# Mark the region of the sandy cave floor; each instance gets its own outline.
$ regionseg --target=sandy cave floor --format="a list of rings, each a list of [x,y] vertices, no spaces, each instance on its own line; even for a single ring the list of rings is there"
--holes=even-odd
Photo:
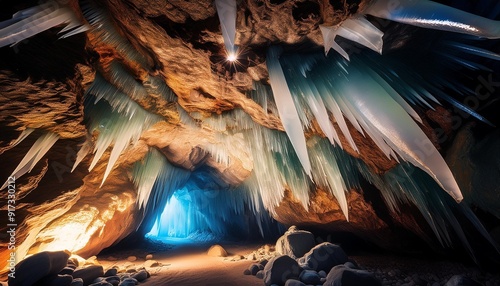
[[[99,263],[106,269],[115,265],[125,265],[131,262],[127,261],[127,257],[135,255],[138,259],[134,261],[135,267],[141,267],[145,260],[147,254],[153,254],[153,260],[160,262],[163,266],[147,268],[152,276],[138,285],[145,286],[174,285],[239,285],[244,286],[263,285],[263,281],[253,276],[243,275],[243,271],[253,262],[245,259],[237,261],[231,261],[232,257],[239,255],[245,256],[262,246],[258,244],[246,244],[230,242],[228,243],[220,243],[228,253],[228,257],[224,258],[220,257],[211,257],[207,255],[207,251],[213,243],[191,241],[185,240],[168,239],[163,241],[162,250],[156,252],[142,249],[136,249],[126,250],[110,254],[103,254],[98,256]],[[117,258],[119,260],[113,261],[109,260],[110,256]]]
[[[243,271],[255,261],[243,260],[233,261],[233,257],[238,255],[246,256],[256,250],[264,244],[253,243],[249,244],[232,242],[218,242],[228,251],[228,258],[207,256],[207,251],[214,242],[199,242],[186,240],[169,239],[161,242],[148,242],[146,247],[139,246],[137,249],[121,250],[110,253],[103,253],[98,256],[99,263],[106,269],[116,265],[123,267],[127,265],[131,267],[139,268],[143,266],[147,254],[153,254],[153,260],[160,262],[162,266],[147,268],[152,276],[138,285],[148,286],[173,285],[201,285],[234,285],[243,286],[264,285],[262,280],[250,275],[243,275]],[[486,286],[493,286],[500,285],[500,269],[496,272],[485,272],[472,265],[465,265],[459,262],[443,260],[428,260],[417,258],[378,254],[358,254],[349,256],[363,268],[373,272],[382,281],[382,285],[426,285],[431,286],[444,285],[452,275],[464,275]],[[126,260],[130,256],[136,256],[137,260],[133,262]]]

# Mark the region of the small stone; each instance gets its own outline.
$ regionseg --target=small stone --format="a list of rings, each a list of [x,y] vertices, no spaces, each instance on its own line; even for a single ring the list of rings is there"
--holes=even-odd
[[[110,268],[109,270],[108,268],[104,274],[105,277],[113,276],[117,275],[118,271],[118,269],[116,268]]]
[[[126,270],[126,273],[135,273],[138,271],[134,268],[130,268]]]
[[[59,273],[61,275],[72,275],[73,271],[74,273],[74,268],[68,267],[66,267],[62,269]]]
[[[244,256],[240,255],[236,255],[230,260],[233,261],[239,261],[245,258]]]
[[[108,276],[110,277],[105,277],[105,281],[109,282],[110,283],[115,286],[117,286],[120,282],[121,280],[119,276]]]
[[[153,259],[153,255],[152,254],[148,254],[147,256],[146,254],[145,260],[149,260]]]
[[[133,262],[137,260],[137,257],[135,256],[131,256],[127,257],[127,260],[131,262]]]
[[[262,270],[260,270],[256,273],[255,277],[259,279],[263,279],[264,277],[264,271]]]
[[[327,274],[324,270],[322,270],[318,272],[318,275],[322,278],[326,278]]]
[[[89,284],[93,282],[97,277],[100,277],[104,275],[103,267],[99,265],[93,265],[88,267],[75,270],[73,274],[73,278],[82,278],[84,282],[84,284]]]
[[[123,280],[119,285],[120,286],[131,286],[138,285],[139,283],[136,279],[132,278],[127,278]]]
[[[305,286],[307,285],[302,282],[298,280],[292,279],[288,279],[285,284],[285,286]]]
[[[157,262],[159,261],[153,260],[147,260],[144,262],[144,266],[149,268],[153,267],[157,267],[161,266],[161,263]]]
[[[101,281],[101,282],[94,283],[87,285],[90,286],[112,286],[114,285],[105,281]]]
[[[320,284],[320,280],[321,278],[316,271],[310,270],[303,270],[300,275],[299,277],[300,281],[304,282],[306,284],[311,284],[315,285]]]
[[[247,256],[247,260],[253,260],[251,261],[256,260],[256,256],[255,253],[252,253]]]
[[[106,259],[106,260],[111,261],[117,261],[118,259],[116,257],[112,256],[108,256]]]
[[[255,276],[258,271],[261,270],[259,267],[260,264],[254,263],[250,265],[248,269],[250,270],[252,276],[253,275]]]
[[[149,277],[150,277],[149,273],[145,270],[141,270],[138,272],[131,276],[133,278],[140,282],[144,281],[145,280]]]
[[[243,273],[245,275],[251,275],[251,271],[249,269],[245,269]]]
[[[268,260],[267,259],[263,259],[259,261],[259,265],[260,264],[265,267],[268,262]]]
[[[208,256],[217,257],[227,257],[227,252],[222,246],[218,245],[214,245],[212,246],[211,246],[207,253]]]

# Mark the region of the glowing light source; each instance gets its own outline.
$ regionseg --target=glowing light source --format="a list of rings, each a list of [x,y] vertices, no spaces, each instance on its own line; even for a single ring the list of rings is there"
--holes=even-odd
[[[235,53],[232,52],[228,54],[227,59],[228,61],[233,62],[237,60],[237,56],[236,53]]]

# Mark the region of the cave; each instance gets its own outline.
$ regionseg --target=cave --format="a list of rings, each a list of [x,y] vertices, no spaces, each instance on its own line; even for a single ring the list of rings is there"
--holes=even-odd
[[[2,1],[0,15],[0,218],[0,284],[14,286],[147,285],[500,285],[500,116],[500,4],[495,0],[462,1],[458,0],[216,0],[212,1],[76,0],[13,1]]]

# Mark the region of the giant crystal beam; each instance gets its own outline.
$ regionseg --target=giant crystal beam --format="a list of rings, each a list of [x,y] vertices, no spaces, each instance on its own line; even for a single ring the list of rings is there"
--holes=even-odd
[[[432,1],[424,0],[400,0],[396,1],[388,0],[377,0],[372,2],[363,13],[378,17],[392,20],[398,22],[420,27],[472,35],[485,38],[496,39],[500,38],[500,22],[492,20],[466,12],[441,4]]]
[[[311,166],[305,140],[304,132],[302,129],[300,120],[289,89],[281,66],[279,60],[282,48],[275,46],[269,48],[266,60],[269,74],[269,77],[279,115],[285,130],[296,152],[304,170],[309,177],[311,177]]]

